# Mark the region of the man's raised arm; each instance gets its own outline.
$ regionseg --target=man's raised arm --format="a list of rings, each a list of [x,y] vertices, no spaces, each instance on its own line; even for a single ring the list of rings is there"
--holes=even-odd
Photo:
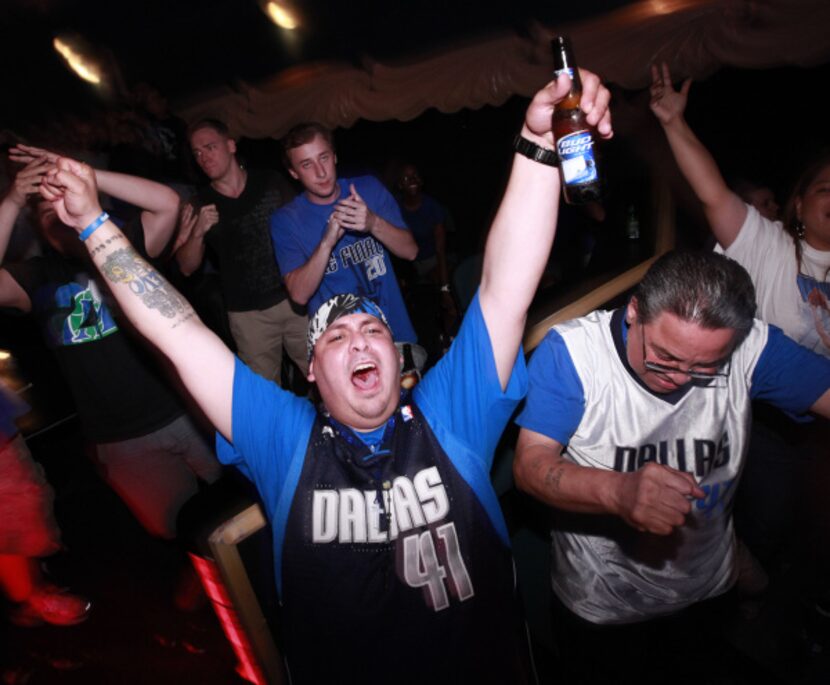
[[[42,178],[51,166],[47,159],[34,159],[25,164],[23,168],[19,170],[6,193],[0,201],[0,265],[4,262],[11,235],[16,221],[29,196],[38,192]],[[0,307],[7,307],[29,312],[32,304],[28,294],[6,269],[0,268]]]
[[[0,200],[0,264],[4,261],[6,252],[15,223],[27,200],[28,196],[38,192],[42,178],[51,165],[46,159],[32,159],[25,163],[24,167],[18,171],[6,192]]]
[[[96,185],[101,192],[140,208],[147,254],[154,258],[159,256],[172,237],[178,219],[179,203],[178,195],[169,187],[151,180],[131,175],[99,169],[94,169]],[[13,161],[28,163],[40,159],[54,164],[58,158],[57,154],[49,150],[20,144],[10,151],[10,157]]]
[[[685,80],[679,91],[674,89],[668,67],[664,62],[661,69],[652,64],[652,78],[650,107],[663,128],[673,154],[680,170],[702,204],[709,224],[718,243],[725,249],[733,243],[739,232],[747,213],[747,206],[726,184],[714,159],[686,122],[684,116],[691,80]]]
[[[66,158],[58,158],[41,183],[40,190],[43,197],[52,203],[61,221],[78,231],[94,263],[105,279],[123,312],[141,333],[171,360],[188,390],[214,425],[226,438],[231,439],[231,416],[234,357],[218,337],[203,325],[188,302],[148,263],[144,261],[112,221],[99,222],[103,215],[98,198],[95,173],[88,165]]]
[[[524,330],[527,312],[548,259],[555,232],[560,192],[559,170],[516,154],[507,188],[487,239],[480,292],[480,303],[491,341],[499,377],[504,389],[510,376]],[[537,93],[528,109],[521,135],[539,146],[552,150],[555,146],[551,126],[551,118],[556,104],[569,93],[571,79],[564,74]],[[605,139],[612,136],[612,130],[608,105],[611,96],[594,74],[582,70],[583,86],[581,105],[591,123]]]

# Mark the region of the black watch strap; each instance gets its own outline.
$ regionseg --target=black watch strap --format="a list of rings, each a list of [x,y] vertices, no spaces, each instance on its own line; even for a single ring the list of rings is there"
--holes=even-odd
[[[544,148],[517,134],[513,142],[513,150],[518,153],[532,160],[548,166],[559,166],[559,161],[558,156],[555,151]]]

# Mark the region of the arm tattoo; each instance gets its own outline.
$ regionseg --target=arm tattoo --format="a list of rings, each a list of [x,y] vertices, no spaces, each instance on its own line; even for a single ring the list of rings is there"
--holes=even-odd
[[[102,272],[110,282],[126,284],[135,295],[139,297],[147,308],[158,310],[161,315],[167,318],[172,318],[182,315],[184,317],[175,324],[178,325],[193,315],[193,309],[166,280],[131,247],[117,249],[108,255],[101,267]]]
[[[126,241],[126,238],[121,234],[116,234],[118,235],[108,237],[103,243],[97,246],[90,251],[90,256],[94,258],[97,253],[107,250],[112,243],[120,241]]]
[[[561,462],[558,466],[550,466],[545,475],[544,480],[545,484],[553,489],[558,491],[560,488],[560,482],[566,467]]]

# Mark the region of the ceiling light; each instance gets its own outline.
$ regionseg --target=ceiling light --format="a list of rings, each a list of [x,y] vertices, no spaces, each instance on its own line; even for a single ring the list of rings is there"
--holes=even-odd
[[[268,15],[275,24],[281,28],[288,30],[292,30],[298,27],[299,23],[295,15],[286,7],[282,4],[274,0],[272,0],[266,3],[265,9]]]
[[[72,45],[73,41],[65,37],[56,37],[53,41],[53,47],[63,58],[71,69],[82,79],[92,84],[99,85],[102,80],[102,75],[100,67],[93,59],[83,53],[77,44]]]

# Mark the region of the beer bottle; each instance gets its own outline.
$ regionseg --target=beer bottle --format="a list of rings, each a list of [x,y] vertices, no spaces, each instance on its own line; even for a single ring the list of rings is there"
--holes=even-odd
[[[552,128],[556,142],[556,147],[559,158],[564,198],[568,204],[583,204],[601,199],[601,178],[599,172],[595,137],[580,107],[582,87],[578,70],[568,38],[564,36],[557,36],[552,42],[554,61],[555,77],[565,72],[571,77],[571,91],[556,107],[552,119]]]

